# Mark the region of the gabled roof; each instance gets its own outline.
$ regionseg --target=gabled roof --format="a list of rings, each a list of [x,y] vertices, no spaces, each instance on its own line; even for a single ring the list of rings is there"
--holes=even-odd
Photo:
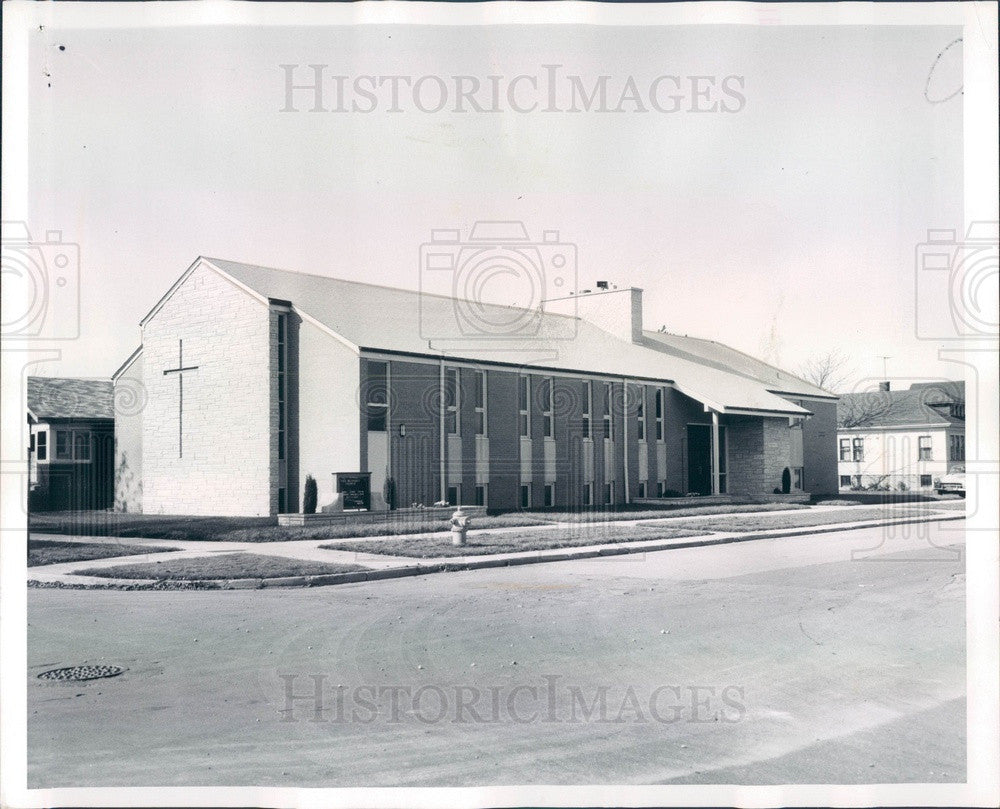
[[[951,404],[965,405],[964,381],[943,381],[932,383],[914,383],[909,390],[893,391],[878,391],[843,394],[838,403],[838,423],[842,429],[855,429],[860,430],[908,426],[963,426],[966,420],[951,415]]]
[[[581,319],[563,315],[453,299],[449,297],[258,266],[214,258],[202,258],[206,264],[259,297],[290,302],[298,314],[317,323],[348,345],[363,350],[457,359],[670,383],[687,395],[720,412],[802,416],[810,412],[772,393],[757,380],[697,359],[670,355],[648,346],[624,341]],[[502,324],[514,321],[524,324],[517,337],[505,337],[482,327],[486,323]],[[472,316],[464,331],[457,324],[463,312]]]
[[[794,397],[799,396],[835,400],[838,396],[795,375],[771,365],[738,350],[714,341],[664,332],[643,331],[643,335],[648,344],[661,351],[735,373],[760,382],[773,393]]]
[[[64,378],[28,376],[27,402],[29,414],[38,422],[53,419],[114,419],[113,389],[111,380],[98,379]]]

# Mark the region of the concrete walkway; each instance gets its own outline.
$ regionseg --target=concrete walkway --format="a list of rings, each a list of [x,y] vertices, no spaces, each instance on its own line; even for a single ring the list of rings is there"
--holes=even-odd
[[[252,542],[172,540],[153,538],[90,537],[49,534],[34,535],[33,539],[100,544],[120,544],[177,548],[168,552],[141,554],[59,563],[28,568],[28,579],[44,584],[123,586],[151,584],[153,579],[119,579],[79,575],[75,571],[138,563],[149,563],[241,552],[306,561],[360,565],[390,577],[395,570],[404,575],[448,569],[471,569],[509,564],[522,564],[739,542],[759,539],[847,530],[864,526],[890,525],[902,522],[921,522],[964,519],[965,511],[929,502],[886,504],[887,517],[877,520],[847,520],[838,523],[757,531],[707,531],[702,535],[550,549],[524,552],[429,558],[413,558],[361,552],[322,549],[321,545],[341,541],[374,543],[399,536]],[[672,523],[725,519],[736,522],[766,516],[817,514],[844,511],[845,515],[870,508],[864,505],[833,505],[760,512],[723,513],[633,520],[617,520],[594,522],[564,522],[539,525],[483,529],[491,534],[573,528],[592,530],[602,527],[668,526]],[[446,538],[448,531],[423,533],[418,536]],[[919,515],[890,513],[894,511],[910,512],[914,510],[925,512]]]

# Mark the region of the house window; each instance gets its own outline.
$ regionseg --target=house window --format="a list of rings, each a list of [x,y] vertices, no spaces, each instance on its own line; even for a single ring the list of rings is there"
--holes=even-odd
[[[530,437],[530,411],[529,407],[530,399],[530,377],[522,376],[519,379],[519,429],[521,437]]]
[[[604,491],[604,504],[612,504],[614,499],[614,482],[609,482],[605,484]]]
[[[965,418],[965,407],[964,403],[955,403],[950,406],[950,413],[953,418],[964,420]]]
[[[386,362],[368,362],[367,394],[366,398],[367,430],[381,432],[387,430],[388,412],[388,386],[387,382],[388,366]]]
[[[545,484],[544,489],[544,506],[549,507],[554,506],[554,484]]]
[[[477,485],[475,488],[475,505],[480,506],[486,506],[486,489],[485,485]]]
[[[638,397],[636,413],[636,436],[638,441],[645,441],[646,437],[645,408],[645,386],[638,386]]]
[[[796,490],[803,490],[803,467],[797,467],[792,469],[792,488]]]
[[[920,436],[918,440],[918,459],[922,461],[927,461],[932,460],[932,441],[931,436]]]
[[[486,436],[487,424],[486,412],[487,404],[487,383],[486,372],[478,370],[475,374],[475,410],[476,432],[476,436]]]
[[[851,450],[850,439],[844,438],[846,439],[840,439],[840,461],[851,461]]]
[[[592,433],[591,425],[592,419],[593,393],[591,381],[583,381],[583,400],[582,404],[583,408],[582,421],[582,437],[585,439],[592,439]]]
[[[73,432],[74,440],[74,460],[85,461],[89,461],[91,457],[91,446],[90,433],[85,431]]]
[[[657,481],[657,497],[665,497],[665,486],[663,481]]]
[[[447,494],[448,504],[454,506],[460,504],[460,486],[456,485],[447,487]]]
[[[655,436],[657,441],[664,441],[664,392],[662,388],[657,388],[655,395]]]
[[[954,461],[965,461],[965,435],[953,434],[949,436],[949,460]],[[40,433],[39,435],[40,439],[44,434]]]
[[[852,446],[853,456],[853,461],[864,461],[864,438],[854,438]]]
[[[287,389],[286,356],[286,345],[287,315],[279,314],[277,318],[277,377],[278,427],[277,431],[278,447],[278,458],[283,460],[286,456],[286,411]],[[279,507],[279,511],[284,512],[283,508]]]
[[[283,487],[279,487],[278,492],[278,513],[284,513],[287,511],[286,502],[286,489]]]
[[[447,434],[458,435],[460,431],[460,385],[459,368],[448,368],[445,372],[445,418]]]
[[[554,437],[554,384],[552,378],[542,380],[541,386],[541,395],[543,426],[543,435],[546,437]]]
[[[73,451],[72,444],[72,432],[64,430],[56,430],[56,447],[55,456],[56,460],[71,460]]]
[[[862,482],[862,475],[855,475],[851,477],[851,484],[852,488],[861,488]]]
[[[923,474],[919,476],[920,482],[920,487],[925,488],[930,488],[933,486],[932,475],[927,474]]]
[[[647,485],[645,481],[640,481],[638,484],[638,498],[646,498],[647,494]]]
[[[587,483],[582,486],[582,504],[585,506],[589,506],[593,505],[593,483]]]
[[[520,485],[520,507],[526,509],[531,507],[531,489],[530,485]]]
[[[612,393],[612,383],[606,382],[603,387],[603,400],[602,404],[603,422],[603,435],[606,440],[613,440],[613,428],[611,411]]]
[[[36,456],[36,460],[43,461],[47,460],[47,431],[40,431],[35,436],[36,442],[35,446]]]
[[[847,488],[851,486],[851,476],[847,475],[840,475],[840,487]]]

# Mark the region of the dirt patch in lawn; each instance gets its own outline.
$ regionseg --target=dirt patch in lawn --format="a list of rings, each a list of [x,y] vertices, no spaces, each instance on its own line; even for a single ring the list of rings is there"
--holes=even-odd
[[[926,508],[909,508],[905,509],[880,507],[876,508],[860,507],[828,512],[813,512],[779,515],[756,515],[731,519],[722,518],[693,521],[681,521],[672,524],[682,528],[699,528],[704,531],[723,532],[744,532],[776,530],[844,523],[931,516],[930,510]]]
[[[211,556],[136,563],[74,571],[76,575],[110,578],[190,581],[203,580],[261,579],[345,573],[366,570],[364,566],[353,564],[339,564],[246,553],[231,553]]]
[[[612,544],[696,536],[706,531],[658,527],[654,528],[579,524],[572,527],[520,532],[514,531],[505,532],[471,531],[465,546],[453,546],[449,537],[417,535],[358,542],[339,542],[320,546],[327,549],[415,558],[432,558],[511,553],[606,544]]]
[[[145,546],[115,543],[95,543],[49,540],[29,539],[27,563],[28,567],[78,561],[83,561],[133,555],[176,551],[176,548],[161,546]]]

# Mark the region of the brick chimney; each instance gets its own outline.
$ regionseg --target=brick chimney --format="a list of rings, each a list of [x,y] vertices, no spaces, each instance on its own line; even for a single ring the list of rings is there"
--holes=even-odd
[[[620,339],[632,342],[640,342],[642,337],[642,289],[632,287],[621,289],[614,287],[610,288],[608,282],[599,281],[590,289],[585,289],[567,297],[545,300],[542,305],[545,312],[576,316],[612,334]]]

